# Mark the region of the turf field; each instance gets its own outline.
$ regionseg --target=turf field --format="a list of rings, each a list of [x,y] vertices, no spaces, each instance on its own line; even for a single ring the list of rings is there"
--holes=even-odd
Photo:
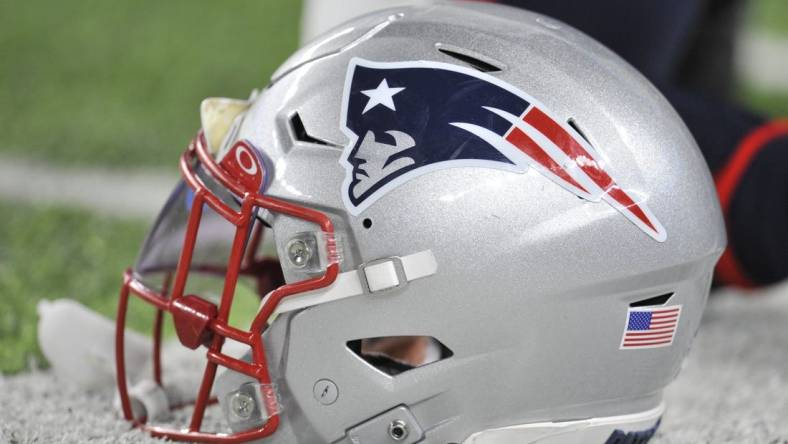
[[[31,207],[0,203],[0,240],[0,294],[2,298],[2,310],[0,314],[0,374],[24,369],[32,355],[42,363],[35,339],[36,300],[43,298],[68,297],[88,304],[105,314],[111,315],[114,310],[120,279],[119,271],[131,264],[146,229],[145,225],[137,221],[116,220],[73,209]]]
[[[178,155],[198,127],[198,104],[202,98],[215,95],[245,97],[252,88],[263,86],[271,72],[296,46],[301,2],[288,0],[218,2],[185,0],[140,0],[132,2],[30,0],[23,2],[0,1],[0,123],[0,155],[48,163],[86,166],[137,167],[174,171]],[[114,310],[120,271],[132,262],[149,221],[101,216],[75,209],[0,201],[0,326],[0,373],[13,373],[26,369],[32,358],[42,365],[35,338],[35,302],[42,298],[73,297],[108,315]],[[752,4],[748,19],[752,26],[788,38],[788,3],[782,0],[758,0]],[[755,85],[743,85],[739,96],[754,107],[768,113],[788,115],[788,92],[763,91]]]
[[[749,8],[749,19],[753,26],[770,33],[781,35],[788,35],[788,7],[784,0],[758,0],[750,3],[752,3]]]
[[[56,1],[36,0],[17,2],[2,0],[0,4],[0,113],[0,151],[50,162],[113,165],[140,165],[168,168],[199,126],[198,105],[203,98],[211,96],[246,97],[253,88],[264,86],[270,74],[296,47],[301,2],[291,0],[237,1],[231,3],[187,0],[112,2],[97,0]]]
[[[788,93],[784,92],[772,92],[757,87],[753,85],[742,85],[738,93],[741,101],[747,103],[751,108],[772,116],[788,116]]]
[[[178,156],[199,126],[198,105],[207,96],[246,97],[253,88],[263,87],[271,73],[297,46],[300,1],[287,0],[218,2],[189,0],[116,2],[85,0],[62,2],[43,0],[14,2],[2,0],[0,4],[0,113],[0,163],[3,156],[63,165],[153,168],[175,173]],[[110,316],[115,309],[121,271],[133,262],[150,220],[114,218],[59,206],[0,201],[0,320],[0,373],[14,373],[32,366],[45,366],[36,342],[36,301],[43,298],[73,298]],[[147,317],[139,313],[129,320],[138,328],[146,327]]]

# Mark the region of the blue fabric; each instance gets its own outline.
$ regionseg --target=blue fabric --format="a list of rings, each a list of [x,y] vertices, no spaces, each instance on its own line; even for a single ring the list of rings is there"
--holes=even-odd
[[[397,140],[389,133],[395,131],[410,136],[415,144],[390,157],[387,164],[404,157],[412,159],[414,163],[387,173],[370,187],[359,193],[351,186],[348,197],[354,205],[358,205],[381,188],[407,172],[449,160],[479,160],[513,164],[501,152],[480,138],[451,124],[456,122],[480,126],[503,137],[513,124],[483,107],[492,107],[520,116],[530,104],[521,97],[483,78],[438,67],[371,67],[358,64],[354,68],[347,106],[346,125],[358,138],[348,158],[356,177],[360,174],[369,178],[369,153],[361,153],[360,149],[368,134],[373,135],[376,142],[395,146]],[[387,85],[393,109],[374,100],[375,92],[387,88],[381,85]]]

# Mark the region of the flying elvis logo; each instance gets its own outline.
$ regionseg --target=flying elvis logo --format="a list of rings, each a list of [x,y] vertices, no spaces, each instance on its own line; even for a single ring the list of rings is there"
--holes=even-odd
[[[346,171],[342,194],[347,210],[356,216],[391,190],[416,177],[440,169],[465,166],[494,168],[517,172],[533,168],[569,192],[592,202],[605,201],[651,237],[660,242],[666,240],[666,231],[644,203],[639,202],[613,179],[589,144],[567,125],[552,117],[550,112],[536,100],[509,84],[489,75],[461,66],[428,61],[374,62],[354,57],[349,64],[342,103],[341,128],[349,139],[340,161]]]

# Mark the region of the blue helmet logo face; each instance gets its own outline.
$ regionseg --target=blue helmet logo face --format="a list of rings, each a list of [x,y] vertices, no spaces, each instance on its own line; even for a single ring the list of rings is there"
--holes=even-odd
[[[488,166],[523,171],[497,149],[482,139],[452,123],[466,123],[489,129],[502,136],[512,124],[483,109],[481,105],[492,105],[518,116],[528,107],[527,101],[486,80],[465,73],[463,67],[425,62],[377,63],[354,58],[350,65],[345,90],[342,128],[351,140],[344,153],[343,162],[348,172],[343,193],[346,204],[351,213],[358,214],[373,202],[397,186],[417,176],[442,168],[457,166]]]
[[[342,101],[341,128],[349,139],[340,161],[346,172],[341,195],[349,212],[356,216],[390,191],[412,179],[439,169],[458,167],[484,167],[519,172],[532,168],[573,194],[593,202],[604,200],[656,240],[663,241],[666,236],[664,229],[645,205],[622,189],[604,169],[593,148],[566,124],[554,118],[533,98],[498,78],[461,66],[428,61],[376,62],[355,58],[349,63]]]

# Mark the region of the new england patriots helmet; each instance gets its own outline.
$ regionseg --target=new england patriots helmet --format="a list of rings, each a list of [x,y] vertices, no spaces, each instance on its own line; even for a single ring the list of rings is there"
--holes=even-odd
[[[654,434],[664,409],[661,392],[678,373],[700,323],[715,264],[725,245],[725,232],[711,176],[691,135],[670,105],[649,82],[609,50],[563,23],[524,11],[482,2],[391,9],[363,16],[327,33],[286,60],[265,88],[248,100],[208,99],[201,104],[202,129],[180,159],[182,178],[147,238],[136,264],[125,274],[117,320],[118,386],[124,417],[157,436],[199,442],[496,444],[501,443],[644,443]],[[206,356],[184,430],[159,423],[144,399],[131,394],[123,348],[127,311],[130,300],[141,300],[155,309],[153,385],[162,387],[181,376],[167,374],[167,357],[161,346],[163,325],[171,320],[180,343]],[[250,295],[258,299],[237,317],[239,299]],[[227,343],[240,344],[241,353],[228,353]]]

